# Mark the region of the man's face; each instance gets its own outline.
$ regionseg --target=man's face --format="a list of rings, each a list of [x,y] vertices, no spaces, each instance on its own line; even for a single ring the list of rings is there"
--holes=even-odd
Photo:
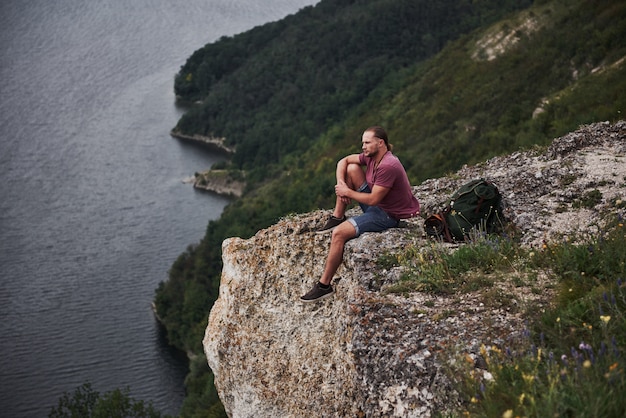
[[[378,153],[384,146],[384,142],[382,139],[375,137],[373,132],[368,131],[363,133],[362,138],[362,150],[365,156],[371,157],[375,157]]]

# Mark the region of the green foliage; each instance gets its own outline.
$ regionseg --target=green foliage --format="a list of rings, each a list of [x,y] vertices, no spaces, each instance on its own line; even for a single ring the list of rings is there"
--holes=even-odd
[[[422,0],[382,0],[336,1],[324,0],[315,7],[308,7],[282,21],[270,23],[233,37],[226,37],[195,52],[176,76],[175,89],[178,96],[188,101],[202,101],[182,117],[174,130],[184,133],[223,137],[238,150],[232,160],[240,168],[247,170],[281,162],[287,154],[305,151],[327,126],[344,119],[348,111],[361,103],[387,76],[436,54],[447,42],[488,22],[492,22],[509,11],[528,6],[530,1],[493,1],[471,2],[451,0],[430,1]]]
[[[561,283],[559,304],[531,324],[519,346],[505,349],[501,347],[484,347],[482,354],[487,362],[489,378],[468,363],[460,387],[467,400],[467,413],[472,416],[551,416],[614,417],[626,415],[626,402],[622,395],[626,389],[626,362],[624,355],[626,346],[626,285],[624,281],[626,258],[626,231],[620,218],[597,237],[583,244],[563,243],[546,247],[534,260]]]
[[[135,400],[129,396],[129,389],[122,390],[116,389],[101,395],[91,387],[90,383],[86,383],[76,389],[73,394],[66,393],[60,398],[57,406],[51,409],[48,416],[51,418],[128,418],[132,417],[139,418],[158,418],[162,417],[161,413],[155,410],[151,403],[147,404],[142,401]]]
[[[200,355],[192,360],[190,366],[190,372],[186,378],[185,383],[188,393],[183,404],[181,412],[181,417],[208,418],[227,418],[226,413],[217,395],[213,381],[213,376],[207,364],[206,356]]]
[[[563,289],[561,300],[561,305],[569,305],[599,286],[608,285],[619,278],[626,278],[626,252],[621,245],[626,244],[626,233],[621,219],[618,219],[613,227],[607,230],[600,231],[597,236],[590,238],[588,245],[579,245],[566,242],[556,245],[546,245],[544,251],[536,257],[535,261],[539,267],[551,269],[560,279]]]
[[[393,95],[372,94],[367,106],[378,102],[377,109],[382,124],[393,128],[390,133],[406,164],[410,178],[419,180],[433,177],[494,156],[539,144],[546,145],[554,138],[576,129],[582,124],[605,120],[618,120],[626,103],[626,65],[617,64],[626,53],[626,42],[615,41],[614,35],[626,40],[626,5],[607,1],[593,2],[566,2],[552,1],[541,7],[532,8],[499,23],[496,28],[515,28],[530,19],[535,19],[542,28],[527,35],[518,32],[519,40],[504,53],[492,60],[472,59],[478,43],[495,30],[480,30],[451,43],[433,59],[417,66],[414,72],[406,72],[403,87]],[[540,107],[544,112],[532,116]]]

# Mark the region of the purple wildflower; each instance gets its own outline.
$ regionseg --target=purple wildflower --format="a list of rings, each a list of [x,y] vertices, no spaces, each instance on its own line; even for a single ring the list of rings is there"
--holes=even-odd
[[[607,346],[605,342],[603,340],[601,343],[600,349],[598,354],[601,358],[605,353],[606,355],[607,347]]]

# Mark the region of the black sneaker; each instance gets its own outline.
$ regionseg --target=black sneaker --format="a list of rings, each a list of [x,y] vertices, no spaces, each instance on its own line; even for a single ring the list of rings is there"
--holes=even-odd
[[[346,220],[346,217],[344,216],[341,218],[337,218],[331,215],[331,216],[326,223],[322,228],[318,229],[316,233],[321,234],[329,232]]]
[[[318,281],[309,292],[299,298],[304,303],[311,303],[319,301],[329,297],[334,294],[334,290],[331,284],[327,289],[322,288]]]

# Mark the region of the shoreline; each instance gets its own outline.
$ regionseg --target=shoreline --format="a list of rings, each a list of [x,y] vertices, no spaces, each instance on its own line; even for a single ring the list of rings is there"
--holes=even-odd
[[[235,153],[235,148],[225,145],[225,138],[212,137],[195,134],[191,135],[185,134],[172,130],[170,132],[170,136],[183,141],[195,143],[200,145],[209,147],[211,149],[220,151],[225,153],[231,155]]]
[[[243,179],[242,173],[228,170],[220,170],[210,169],[205,171],[197,172],[192,176],[182,180],[183,183],[193,183],[193,187],[200,190],[212,192],[221,195],[238,198],[242,196],[246,185]],[[205,147],[211,150],[223,153],[230,156],[236,152],[234,148],[225,145],[225,138],[221,137],[210,137],[197,134],[189,135],[172,130],[170,134],[173,138]]]

